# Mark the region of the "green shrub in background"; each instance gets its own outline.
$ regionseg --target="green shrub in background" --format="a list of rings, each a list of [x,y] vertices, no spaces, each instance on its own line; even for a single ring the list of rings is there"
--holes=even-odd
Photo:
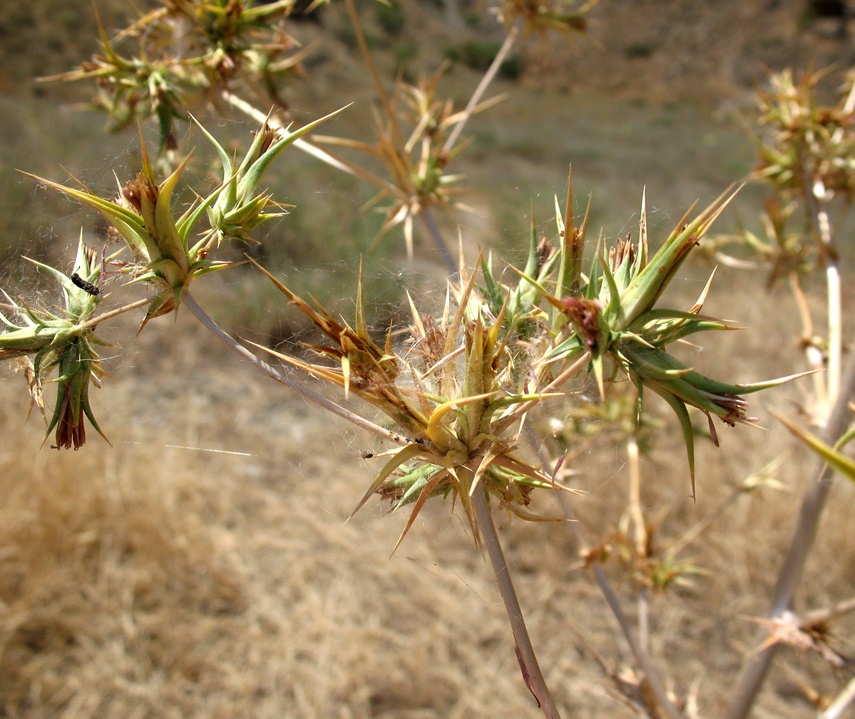
[[[406,16],[398,0],[389,0],[388,4],[378,3],[375,6],[376,17],[380,29],[388,35],[392,37],[396,37],[402,34],[406,26]]]
[[[502,47],[502,43],[498,41],[480,40],[469,40],[446,48],[445,53],[446,57],[454,62],[459,62],[478,72],[486,72],[491,66]],[[524,60],[521,55],[512,53],[500,63],[499,73],[507,79],[518,79],[522,73],[524,65]]]

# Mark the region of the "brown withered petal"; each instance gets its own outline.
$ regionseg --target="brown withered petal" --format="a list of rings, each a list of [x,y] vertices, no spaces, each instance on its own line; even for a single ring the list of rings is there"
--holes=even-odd
[[[80,416],[75,416],[72,399],[71,383],[66,383],[59,419],[55,436],[57,444],[51,447],[57,449],[78,449],[86,442],[85,427],[81,411]]]

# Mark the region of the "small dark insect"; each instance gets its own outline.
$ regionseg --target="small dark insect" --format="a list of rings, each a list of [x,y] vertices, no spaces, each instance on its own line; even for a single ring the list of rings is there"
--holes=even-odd
[[[369,459],[373,457],[374,457],[374,453],[369,451],[363,451],[360,456],[364,459]]]
[[[82,279],[77,273],[72,273],[71,278],[72,282],[78,287],[82,289],[89,294],[95,296],[99,295],[101,291],[98,287]]]

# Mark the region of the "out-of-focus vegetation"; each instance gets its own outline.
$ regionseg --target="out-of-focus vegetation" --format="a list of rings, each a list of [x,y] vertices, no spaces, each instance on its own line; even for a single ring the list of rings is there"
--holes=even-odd
[[[394,559],[385,560],[406,520],[370,509],[341,527],[367,484],[372,456],[387,448],[377,439],[307,405],[224,355],[181,309],[175,323],[133,339],[137,327],[123,320],[103,332],[123,350],[98,350],[121,383],[98,390],[99,420],[115,447],[91,444],[79,453],[38,452],[41,430],[19,422],[27,411],[20,376],[5,374],[0,481],[5,518],[0,542],[0,707],[9,716],[515,717],[540,715],[522,682],[491,577],[463,539],[465,497],[449,523],[445,507],[426,504]],[[686,717],[723,714],[740,661],[759,644],[746,617],[761,617],[800,490],[813,463],[761,409],[766,433],[722,432],[720,449],[698,440],[698,502],[690,501],[680,435],[651,438],[652,423],[637,433],[628,382],[592,413],[539,416],[536,431],[571,457],[565,481],[587,493],[572,503],[583,530],[502,520],[499,526],[544,671],[558,705],[581,716],[633,716],[651,701],[636,662],[616,647],[614,623],[584,572],[603,564],[625,604],[637,610],[638,631]],[[697,196],[705,203],[752,167],[751,144],[714,112],[729,95],[715,82],[689,90],[673,69],[704,66],[688,52],[673,57],[655,22],[640,23],[630,2],[599,15],[606,28],[626,23],[634,29],[618,48],[611,44],[602,88],[555,73],[548,40],[534,46],[520,76],[499,81],[514,96],[472,123],[467,179],[476,213],[459,217],[469,258],[484,244],[519,266],[525,263],[529,222],[540,235],[554,228],[552,197],[565,191],[566,163],[573,160],[577,216],[590,189],[596,194],[590,224],[612,237],[637,232],[640,189],[646,184],[650,235],[664,236]],[[0,262],[2,286],[29,288],[29,296],[49,305],[46,275],[13,258],[23,253],[51,264],[64,258],[82,223],[97,238],[99,220],[14,173],[12,166],[59,180],[59,163],[98,193],[115,191],[114,168],[125,182],[139,166],[139,142],[131,135],[104,140],[102,117],[57,110],[55,89],[13,79],[4,107],[0,228],[8,243]],[[264,177],[295,209],[269,226],[252,255],[299,293],[310,292],[336,315],[353,316],[358,256],[372,245],[385,217],[359,211],[371,190],[294,151]],[[755,327],[751,333],[723,333],[700,354],[690,347],[680,354],[707,371],[725,366],[735,382],[791,373],[800,360],[798,311],[782,288],[747,287],[746,274],[722,267],[703,311]],[[416,262],[408,264],[395,226],[364,262],[370,330],[375,336],[413,321],[402,288],[442,309],[445,275],[432,245],[416,234]],[[382,70],[407,67],[423,51],[438,59],[480,25],[468,6],[402,3],[368,13],[369,42]],[[303,125],[355,95],[362,103],[330,122],[329,134],[357,136],[373,127],[365,73],[348,71],[356,37],[333,5],[319,30],[338,38],[311,61],[324,81],[290,86],[287,103]],[[192,288],[201,305],[214,305],[219,323],[242,336],[293,349],[295,339],[317,341],[266,281],[239,267]],[[826,662],[851,652],[845,620],[832,635],[816,635],[817,656],[788,649],[761,698],[757,716],[801,716],[840,689]],[[853,557],[848,540],[847,487],[838,487],[798,602],[824,607],[842,598]],[[57,21],[73,29],[72,10],[44,5],[0,27],[3,58],[21,56],[24,37]],[[76,45],[94,39],[90,17],[84,30],[54,44],[63,62],[33,54],[38,75],[66,70],[91,52]],[[668,296],[669,305],[688,309],[702,292],[710,264],[681,267]],[[180,144],[199,146],[186,173],[211,191],[219,180],[199,132],[181,124]],[[217,139],[243,152],[250,139],[245,121],[221,108]],[[723,22],[677,2],[681,23],[668,28],[677,37]],[[460,63],[443,80],[464,102],[476,77]],[[784,36],[757,41],[757,57],[786,56]],[[749,188],[735,214],[751,225],[761,191]],[[802,290],[810,311],[821,312],[823,293],[808,279]],[[791,387],[768,401],[789,409],[805,391]],[[815,36],[819,57],[831,42],[848,53],[846,40]],[[531,510],[554,515],[549,501],[535,497]],[[104,8],[105,27],[120,19],[121,9]],[[593,382],[579,389],[587,403],[598,395]],[[459,34],[447,40],[435,28],[449,26]],[[839,242],[842,263],[852,254],[847,242]],[[624,464],[642,475],[625,481]]]

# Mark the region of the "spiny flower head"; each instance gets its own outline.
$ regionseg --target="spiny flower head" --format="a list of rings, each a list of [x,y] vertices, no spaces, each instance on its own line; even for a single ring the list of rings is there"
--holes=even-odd
[[[814,183],[821,182],[825,191],[841,194],[850,200],[855,192],[855,100],[855,73],[850,72],[846,79],[839,101],[834,105],[823,105],[817,101],[817,87],[828,71],[805,73],[797,82],[790,69],[770,77],[770,90],[759,97],[759,131],[757,139],[759,145],[760,159],[757,175],[779,187],[800,196],[812,192]]]
[[[566,0],[502,0],[497,11],[500,21],[509,27],[516,21],[521,21],[526,31],[543,33],[552,30],[556,30],[566,35],[586,32],[588,26],[587,13],[598,0],[592,0],[581,5],[576,2],[566,2]]]
[[[453,494],[461,504],[478,542],[479,533],[472,507],[472,493],[485,490],[509,510],[528,518],[536,518],[526,510],[531,490],[536,487],[556,489],[558,485],[538,467],[520,458],[516,453],[519,425],[527,409],[555,394],[539,384],[537,378],[516,370],[514,354],[509,351],[503,311],[493,314],[487,301],[475,291],[475,275],[451,286],[441,318],[419,312],[411,299],[412,323],[404,352],[395,350],[390,329],[383,343],[376,343],[369,335],[364,313],[361,275],[358,287],[355,325],[337,320],[315,302],[315,308],[265,271],[277,287],[288,297],[292,305],[309,317],[328,339],[328,344],[308,347],[336,364],[309,362],[268,350],[288,363],[356,395],[386,414],[396,425],[404,446],[393,452],[357,506],[361,507],[376,491],[394,500],[395,507],[414,506],[401,540],[428,498]]]
[[[458,184],[462,176],[449,172],[449,166],[468,143],[458,141],[460,132],[470,116],[495,104],[496,98],[475,104],[464,111],[455,111],[451,100],[441,98],[438,93],[439,83],[448,66],[443,64],[430,78],[421,78],[415,86],[398,80],[391,97],[381,94],[382,112],[376,113],[377,139],[373,144],[336,137],[316,136],[315,142],[362,152],[375,158],[384,166],[385,176],[374,174],[358,164],[324,151],[326,160],[369,182],[379,189],[378,193],[365,204],[364,209],[379,206],[386,218],[375,240],[375,245],[394,228],[402,224],[408,256],[413,257],[414,221],[432,208],[449,208],[466,209],[459,199],[463,191]]]
[[[205,205],[211,227],[211,237],[218,243],[225,238],[247,241],[251,239],[249,233],[266,220],[286,214],[283,206],[275,203],[268,192],[258,192],[259,185],[266,171],[281,152],[297,140],[342,111],[338,110],[292,132],[275,128],[266,122],[256,134],[239,167],[218,142],[201,124],[197,124],[213,146],[222,164],[223,181],[214,201]]]
[[[660,298],[682,264],[735,194],[727,191],[693,219],[686,213],[656,253],[649,257],[646,208],[643,200],[638,241],[634,244],[629,237],[617,240],[610,248],[598,247],[587,278],[578,269],[582,252],[578,241],[585,236],[573,227],[570,212],[572,193],[568,193],[568,227],[558,212],[561,258],[556,265],[562,269],[554,283],[526,275],[552,307],[553,344],[543,357],[543,366],[565,362],[587,351],[600,392],[604,396],[607,376],[621,370],[635,383],[638,393],[638,414],[640,418],[645,388],[661,395],[678,416],[687,450],[694,495],[694,465],[693,430],[687,407],[692,406],[702,411],[710,420],[711,433],[717,444],[712,415],[729,425],[755,421],[747,415],[747,403],[742,396],[792,379],[784,378],[752,384],[737,384],[712,380],[682,363],[667,351],[669,345],[690,335],[704,331],[734,329],[729,323],[699,314],[710,287],[709,282],[698,300],[687,312],[658,307]]]
[[[160,149],[176,149],[175,120],[187,120],[187,107],[192,100],[208,96],[216,88],[223,88],[244,70],[257,76],[273,101],[280,105],[275,77],[295,71],[307,51],[296,50],[298,43],[284,31],[280,23],[292,10],[293,0],[255,5],[251,0],[164,0],[162,7],[143,14],[112,42],[98,19],[101,52],[75,70],[43,79],[47,81],[95,80],[99,86],[94,106],[108,111],[113,129],[121,130],[149,117],[157,118],[160,132]],[[140,45],[135,53],[121,54],[116,47],[135,37]]]
[[[173,196],[190,159],[189,155],[164,181],[158,183],[141,137],[142,168],[132,180],[118,186],[118,195],[112,199],[105,199],[87,189],[71,188],[43,178],[35,178],[99,211],[111,224],[130,250],[134,261],[124,269],[135,282],[147,282],[158,291],[146,313],[143,326],[151,319],[175,311],[180,304],[182,293],[197,277],[229,267],[234,263],[214,260],[208,254],[219,245],[221,238],[248,239],[250,230],[281,213],[268,211],[270,206],[280,208],[267,193],[257,191],[265,171],[285,147],[337,113],[333,113],[293,132],[275,130],[265,124],[256,137],[241,165],[235,169],[232,159],[207,131],[223,165],[223,183],[207,196],[194,202],[178,218],[174,215]],[[210,225],[208,231],[200,232],[199,224],[207,215]]]
[[[7,295],[10,305],[15,311],[17,322],[0,314],[0,320],[7,330],[0,335],[0,360],[28,357],[32,363],[32,391],[34,396],[41,396],[42,384],[53,369],[57,368],[57,399],[53,415],[48,425],[47,435],[56,429],[56,448],[78,448],[85,443],[84,415],[106,440],[92,413],[89,398],[90,381],[98,382],[104,371],[93,345],[104,343],[95,336],[91,318],[101,300],[100,281],[101,267],[94,252],[85,246],[81,237],[72,274],[68,275],[40,262],[29,260],[53,277],[62,289],[64,308],[58,313],[42,308],[35,308],[14,301]]]

